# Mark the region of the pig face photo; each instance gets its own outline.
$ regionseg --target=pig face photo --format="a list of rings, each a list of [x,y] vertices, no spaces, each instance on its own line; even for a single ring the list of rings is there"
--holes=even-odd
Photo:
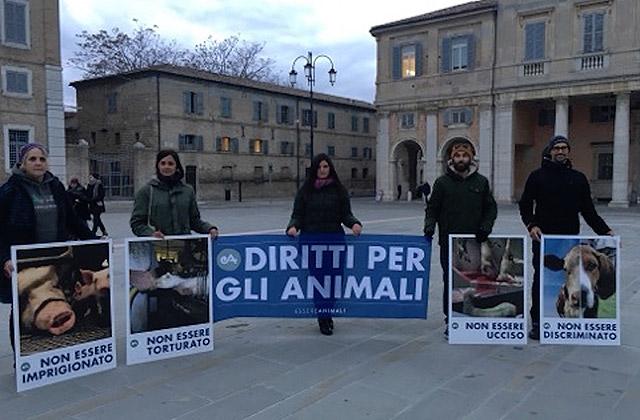
[[[209,311],[210,304],[209,259],[209,238],[186,238],[180,239],[133,241],[128,242],[129,271],[128,272],[131,333],[135,333],[158,330],[210,322]]]
[[[451,300],[453,310],[452,317],[522,317],[524,309],[524,237],[491,237],[487,241],[479,243],[472,237],[459,237],[453,236],[450,243],[450,256],[452,289]]]
[[[544,295],[545,316],[568,318],[616,318],[616,264],[617,244],[613,238],[591,239],[581,239],[545,238],[543,281]]]
[[[110,272],[109,267],[109,243],[99,243],[20,249],[16,251],[17,297],[21,354],[25,355],[40,351],[55,349],[111,336]]]

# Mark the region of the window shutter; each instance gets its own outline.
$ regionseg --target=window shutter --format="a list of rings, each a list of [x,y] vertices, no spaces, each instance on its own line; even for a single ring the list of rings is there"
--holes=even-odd
[[[294,121],[293,107],[292,106],[288,106],[290,107],[287,107],[287,121],[289,125],[293,125]]]
[[[28,93],[28,77],[27,73],[11,71],[6,71],[6,75],[7,91],[11,92]]]
[[[277,103],[276,106],[276,122],[279,124],[281,124],[283,119],[282,116],[282,105],[281,105]]]
[[[5,22],[5,37],[6,41],[21,44],[26,44],[26,5],[9,2],[4,2],[5,14],[4,13]]]
[[[263,112],[261,116],[262,117],[262,121],[268,121],[269,117],[268,116],[268,104],[265,102],[262,103]]]
[[[451,70],[451,38],[443,38],[442,42],[441,63],[441,73],[449,73]]]
[[[221,152],[222,149],[221,144],[221,137],[216,137],[216,152]]]
[[[449,110],[445,110],[444,113],[444,125],[447,126],[451,124],[451,111]]]
[[[257,101],[253,101],[253,120],[255,121],[259,120],[259,114],[260,108],[259,110],[260,103]]]
[[[471,34],[466,36],[467,46],[467,68],[468,70],[472,70],[475,66],[475,39],[473,34]]]
[[[202,151],[203,149],[203,136],[201,135],[197,136],[196,137],[196,141],[195,150]]]
[[[594,15],[594,43],[593,47],[594,47],[593,51],[603,51],[603,44],[604,22],[604,14],[599,13]]]
[[[238,138],[231,138],[231,151],[234,153],[238,153],[239,151],[239,145]]]
[[[179,135],[179,150],[184,150],[186,146],[185,143],[185,136],[183,135]]]
[[[196,103],[196,113],[200,115],[204,114],[203,113],[203,94],[204,93],[200,92],[195,95]]]
[[[525,27],[525,60],[534,60],[534,28],[533,24],[527,24]]]
[[[423,74],[423,53],[422,44],[420,43],[416,43],[415,46],[415,75],[416,77],[424,75]]]
[[[223,97],[222,99],[221,97],[222,107],[222,116],[227,117],[231,117],[231,98],[229,98]]]
[[[400,79],[401,77],[401,63],[402,59],[401,54],[401,50],[399,46],[395,46],[393,47],[392,58],[392,76],[394,80]]]
[[[266,156],[269,152],[268,151],[268,144],[269,144],[267,140],[262,140],[263,152]]]
[[[184,91],[183,94],[183,104],[184,112],[186,113],[190,113],[191,109],[190,104],[190,92],[186,91]]]
[[[536,28],[535,41],[536,46],[535,51],[535,59],[543,59],[545,55],[544,53],[545,49],[545,22],[540,22],[535,25]]]
[[[584,25],[584,31],[583,35],[584,49],[585,54],[593,51],[593,42],[592,44],[593,36],[593,16],[595,15],[590,14],[583,17]]]
[[[473,117],[473,110],[471,109],[465,109],[464,112],[465,119],[465,123],[469,125],[472,123]]]

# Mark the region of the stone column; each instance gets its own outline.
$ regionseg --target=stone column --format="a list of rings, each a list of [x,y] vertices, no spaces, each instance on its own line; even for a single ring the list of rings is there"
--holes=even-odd
[[[509,203],[513,201],[513,186],[514,172],[513,168],[514,160],[513,127],[513,121],[514,103],[511,101],[507,102],[503,102],[497,105],[496,114],[495,119],[496,129],[494,143],[495,150],[494,157],[495,166],[494,183],[494,196],[497,201]]]
[[[491,184],[494,189],[493,174],[493,116],[491,104],[481,104],[479,107],[479,149],[478,154],[479,172],[483,175],[488,178]]]
[[[389,114],[379,114],[378,127],[376,143],[376,195],[382,190],[384,194],[382,199],[385,201],[392,201],[394,198],[394,190],[391,186],[390,159],[391,161],[389,139]]]
[[[62,73],[62,68],[58,66],[45,65],[46,124],[46,142],[49,152],[49,163],[50,171],[54,174],[66,185],[67,181],[64,120]],[[35,141],[44,142],[44,138],[37,138],[43,134],[38,132]]]
[[[567,97],[561,97],[555,99],[556,103],[555,116],[555,122],[554,135],[562,135],[568,138],[568,114],[569,102]]]
[[[616,111],[614,127],[614,143],[613,166],[612,195],[612,200],[608,205],[614,207],[629,207],[629,141],[630,105],[630,94],[626,92],[617,94],[616,103]]]
[[[437,142],[438,124],[437,111],[428,111],[426,121],[426,146],[424,168],[425,179],[430,185],[432,187],[438,175],[437,160],[438,146]]]

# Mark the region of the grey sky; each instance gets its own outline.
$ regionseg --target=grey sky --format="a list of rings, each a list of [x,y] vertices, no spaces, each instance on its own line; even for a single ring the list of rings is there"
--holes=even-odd
[[[370,27],[467,2],[463,0],[434,0],[422,2],[375,2],[363,0],[328,0],[306,3],[290,0],[182,0],[178,2],[170,0],[60,0],[62,56],[64,70],[65,106],[75,105],[75,91],[67,84],[82,77],[80,72],[67,66],[67,59],[71,57],[76,46],[76,34],[84,30],[91,32],[117,27],[128,33],[135,26],[134,17],[147,26],[157,25],[159,34],[168,39],[176,39],[182,46],[190,48],[211,36],[218,41],[233,35],[252,42],[266,42],[264,55],[276,61],[276,68],[283,80],[287,78],[293,59],[310,51],[331,56],[338,72],[337,83],[331,88],[326,72],[330,68],[328,62],[317,60],[316,90],[328,93],[372,102],[375,94],[375,40],[369,33]],[[302,68],[297,64],[299,84],[303,83]]]

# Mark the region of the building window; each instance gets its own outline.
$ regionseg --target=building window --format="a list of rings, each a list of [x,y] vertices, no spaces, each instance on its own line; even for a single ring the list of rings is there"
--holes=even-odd
[[[183,91],[183,104],[184,112],[188,114],[196,114],[200,115],[203,114],[203,95],[201,92]]]
[[[91,145],[95,146],[97,141],[97,133],[94,131],[93,131],[90,133]]]
[[[328,156],[333,157],[335,156],[335,146],[328,146],[327,153]]]
[[[2,0],[3,11],[2,16],[2,43],[6,45],[21,48],[29,48],[30,44],[29,40],[30,36],[29,31],[29,3],[21,0]]]
[[[284,142],[280,142],[280,146],[281,152],[282,155],[293,156],[294,152],[294,146],[293,142],[292,142],[282,141]]]
[[[268,143],[266,140],[256,139],[252,139],[250,143],[250,151],[251,153],[260,154],[268,154]]]
[[[121,145],[121,136],[120,132],[115,132],[114,135],[114,139],[116,147]]]
[[[229,152],[238,153],[238,138],[231,138],[227,136],[216,137],[216,152],[223,152],[227,153]]]
[[[538,112],[538,126],[554,126],[555,124],[555,109],[540,109]]]
[[[221,97],[220,100],[221,111],[220,112],[220,116],[226,118],[231,118],[232,114],[231,109],[231,98],[227,97]]]
[[[597,153],[597,180],[613,180],[613,153]]]
[[[310,126],[311,124],[311,110],[309,109],[305,109],[303,110],[302,111],[302,126]],[[313,126],[317,128],[317,111],[313,111]]]
[[[353,158],[357,158],[358,156],[358,148],[356,147],[352,147],[351,150],[351,157]]]
[[[442,41],[441,69],[443,73],[447,73],[453,71],[467,70],[473,68],[475,57],[474,37],[471,35],[466,35],[444,38]]]
[[[526,23],[525,30],[525,61],[541,60],[544,59],[545,53],[545,22]]]
[[[335,129],[335,113],[331,112],[329,112],[328,115],[328,119],[327,128],[330,129]]]
[[[293,123],[292,112],[293,111],[291,107],[287,105],[280,105],[277,109],[277,123],[282,124],[291,124]]]
[[[117,92],[111,92],[106,95],[107,100],[107,113],[109,114],[113,114],[117,113]]]
[[[356,116],[352,116],[351,119],[351,131],[353,132],[357,132],[358,130],[358,117]]]
[[[262,166],[255,166],[254,169],[254,181],[257,182],[262,182],[264,179],[264,167]]]
[[[401,115],[401,128],[406,129],[413,128],[414,126],[414,114],[412,113],[405,113]]]
[[[364,179],[368,178],[368,168],[363,168],[362,171],[362,178]]]
[[[5,169],[8,173],[16,163],[18,158],[19,152],[23,146],[32,141],[34,135],[33,128],[28,126],[4,126],[4,137],[9,140],[5,144]]]
[[[590,123],[607,123],[615,121],[615,105],[605,105],[603,106],[591,106],[590,111]]]
[[[268,121],[268,105],[266,102],[258,101],[254,101],[253,104],[253,120],[256,121],[264,121],[264,122]]]
[[[422,46],[420,43],[408,44],[410,45],[395,46],[393,49],[393,58],[392,67],[393,79],[399,79],[420,76],[422,73],[421,66],[422,68]]]
[[[597,13],[586,14],[583,18],[583,53],[589,53],[603,51],[604,13],[601,12]]]
[[[32,75],[31,70],[14,67],[2,67],[2,90],[4,95],[18,97],[31,97],[32,93]]]
[[[199,135],[185,134],[187,135],[179,135],[179,150],[184,151],[203,151],[203,136]]]
[[[366,159],[371,159],[372,157],[372,149],[367,147],[363,148],[363,158]]]
[[[363,132],[365,133],[369,133],[369,118],[365,117],[363,119]]]
[[[445,126],[461,124],[470,125],[472,122],[473,113],[471,109],[451,109],[445,111],[444,116],[444,124]]]
[[[357,168],[351,168],[351,179],[356,179],[358,174],[358,172]]]

